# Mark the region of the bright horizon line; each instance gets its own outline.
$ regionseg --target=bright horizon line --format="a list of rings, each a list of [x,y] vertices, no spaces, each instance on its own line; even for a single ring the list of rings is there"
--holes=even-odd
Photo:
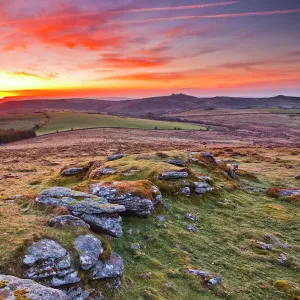
[[[194,97],[199,98],[223,98],[221,97],[228,98],[254,98],[252,99],[259,98],[263,99],[266,98],[274,98],[279,96],[300,98],[300,95],[282,94],[275,94],[272,96],[257,96],[251,95],[239,96],[227,94],[222,95],[218,94],[214,96],[209,96],[191,94],[179,93],[173,93],[171,94],[165,94],[157,96],[153,95],[154,96],[137,97],[123,96],[125,97],[119,96],[112,96],[104,97],[106,96],[86,97],[83,96],[79,97],[57,97],[53,98],[49,97],[45,98],[28,98],[20,99],[13,97],[0,97],[0,104],[5,102],[22,101],[46,101],[57,100],[55,101],[64,100],[69,100],[76,99],[87,100],[110,101],[124,101],[148,99],[151,98],[166,97],[174,95],[178,95],[182,94],[182,95]],[[118,98],[125,98],[123,99],[117,99]],[[115,98],[116,100],[112,100]]]

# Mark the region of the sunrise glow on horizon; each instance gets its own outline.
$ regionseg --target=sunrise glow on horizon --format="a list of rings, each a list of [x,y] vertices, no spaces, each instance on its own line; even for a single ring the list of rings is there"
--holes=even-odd
[[[296,0],[277,0],[271,1],[249,0],[224,1],[212,0],[163,1],[125,0],[112,1],[76,0],[29,1],[12,0],[0,2],[0,100],[15,99],[33,99],[79,97],[127,97],[136,98],[182,92],[188,94],[199,96],[229,95],[234,96],[270,96],[280,94],[300,96],[300,2]]]

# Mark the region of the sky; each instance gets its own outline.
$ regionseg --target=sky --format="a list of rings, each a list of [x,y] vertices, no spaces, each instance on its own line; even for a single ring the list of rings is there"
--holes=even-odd
[[[198,96],[272,96],[280,94],[300,96],[300,0],[236,0],[231,1],[205,0],[122,0],[107,1],[103,0],[0,0],[0,99],[34,99],[80,97],[97,98],[122,97],[135,98],[182,93]]]

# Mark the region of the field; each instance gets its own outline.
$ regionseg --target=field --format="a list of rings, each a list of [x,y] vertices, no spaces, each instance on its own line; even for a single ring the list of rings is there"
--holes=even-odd
[[[254,143],[259,140],[263,140],[267,143],[275,142],[279,140],[289,142],[299,143],[300,127],[300,109],[232,109],[198,110],[198,109],[177,113],[169,114],[165,117],[179,118],[181,120],[188,122],[193,122],[208,127],[212,130],[221,134],[234,137],[240,141],[250,140]]]
[[[160,130],[164,129],[167,130],[171,130],[179,128],[183,130],[202,130],[206,128],[195,125],[175,122],[169,122],[150,120],[130,118],[120,117],[108,115],[92,114],[76,112],[51,112],[47,113],[36,113],[20,114],[0,115],[0,129],[30,129],[37,125],[40,127],[36,132],[40,135],[63,131],[91,128],[103,127],[120,128],[156,129]]]
[[[0,114],[0,130],[7,130],[11,129],[20,130],[26,130],[31,129],[35,126],[37,125],[41,126],[47,121],[46,116],[44,113],[28,113],[24,114]]]
[[[0,148],[0,178],[1,182],[0,199],[0,232],[5,242],[0,245],[0,272],[22,276],[21,260],[24,243],[44,236],[56,239],[69,250],[74,232],[54,230],[46,226],[47,220],[57,212],[42,209],[34,205],[31,199],[42,190],[50,186],[59,185],[70,187],[76,185],[79,181],[57,181],[57,172],[63,166],[95,160],[102,160],[103,166],[116,168],[121,172],[130,169],[142,169],[141,173],[135,175],[129,180],[149,179],[159,186],[163,193],[164,201],[169,204],[169,210],[158,209],[155,214],[148,218],[123,217],[123,237],[119,239],[106,239],[123,258],[126,266],[121,288],[112,296],[104,288],[104,292],[110,299],[123,300],[145,299],[149,300],[218,299],[255,300],[276,299],[287,300],[292,298],[289,290],[278,289],[278,280],[287,280],[299,286],[299,270],[300,266],[299,247],[300,206],[295,202],[287,202],[266,196],[265,191],[269,186],[287,186],[300,188],[300,183],[294,177],[300,170],[300,149],[292,145],[288,147],[250,146],[244,142],[216,135],[208,137],[212,132],[130,130],[126,129],[95,129],[85,131],[65,132],[10,144]],[[165,157],[187,159],[191,151],[211,151],[216,158],[240,163],[240,167],[244,175],[238,178],[236,182],[230,181],[202,166],[189,164],[192,173],[211,176],[218,193],[208,195],[201,199],[194,197],[187,198],[176,194],[176,182],[162,183],[157,178],[157,174],[163,170],[179,168],[164,164]],[[222,286],[210,289],[198,278],[183,274],[187,268],[203,269],[222,277]],[[256,241],[265,241],[264,234],[272,234],[290,247],[284,250],[277,246],[271,251],[263,250],[255,246]],[[118,161],[105,163],[105,157],[116,152],[129,153],[128,157]],[[185,213],[196,214],[200,220],[192,222],[185,220]],[[10,203],[6,201],[17,194],[27,195],[24,200],[20,199]],[[287,256],[287,263],[283,265],[276,259],[281,252]],[[123,175],[109,175],[105,180],[125,180]],[[186,229],[184,222],[190,223],[197,228],[198,232],[191,232]],[[136,160],[137,155],[150,154],[149,160]],[[138,243],[140,247],[139,251],[131,249],[132,245]],[[166,221],[161,223],[157,217],[166,215]]]

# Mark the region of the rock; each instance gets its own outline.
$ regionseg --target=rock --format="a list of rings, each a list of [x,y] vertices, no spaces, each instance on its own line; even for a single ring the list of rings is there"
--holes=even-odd
[[[190,163],[197,163],[200,161],[198,159],[191,157],[189,160]]]
[[[96,196],[81,192],[74,191],[66,188],[59,187],[55,187],[44,191],[37,196],[36,202],[47,205],[56,206],[62,206],[66,208],[74,215],[82,219],[91,226],[94,231],[110,235],[114,237],[120,237],[122,234],[121,219],[118,214],[125,211],[125,207],[121,205],[109,203],[106,199],[100,198]]]
[[[71,168],[65,169],[61,171],[61,176],[73,176],[81,174],[85,174],[83,173],[87,172],[88,168],[80,167],[76,168]]]
[[[198,217],[190,213],[186,213],[185,215],[185,219],[191,220],[193,221],[197,221],[200,219]]]
[[[229,176],[233,179],[237,178],[236,177],[236,173],[239,167],[239,165],[237,164],[235,164],[230,167],[230,171],[228,173]]]
[[[25,279],[20,279],[16,277],[12,276],[4,275],[0,275],[0,283],[3,283],[0,287],[0,299],[17,299],[46,300],[68,300],[67,296],[64,292],[54,289],[46,287],[35,282],[31,280]]]
[[[120,278],[115,278],[112,283],[107,283],[106,285],[107,289],[112,290],[118,290],[121,286],[121,282]]]
[[[211,274],[207,272],[202,270],[189,269],[187,270],[186,271],[186,272],[193,275],[203,277],[201,278],[206,279],[213,276]]]
[[[166,163],[182,167],[186,167],[186,163],[182,160],[176,159],[172,159],[174,160],[167,160]]]
[[[197,194],[201,194],[202,195],[206,193],[206,192],[213,191],[213,189],[209,184],[205,182],[206,183],[202,182],[194,182],[195,190],[195,191]]]
[[[218,276],[217,277],[209,279],[207,283],[209,286],[217,285],[221,285],[222,283],[221,278],[222,277]]]
[[[295,177],[295,179],[300,180],[300,174],[297,174]]]
[[[192,269],[188,269],[186,272],[195,276],[200,276],[202,279],[206,281],[207,285],[211,286],[214,285],[219,285],[223,282],[221,282],[221,277],[219,276],[214,276],[211,274],[205,271]]]
[[[55,287],[63,285],[75,283],[80,281],[78,276],[78,272],[73,269],[70,255],[61,245],[56,242],[48,239],[44,239],[37,242],[32,243],[26,250],[26,254],[22,262],[29,268],[25,273],[25,277],[29,279],[41,279],[45,280],[49,286]]]
[[[199,175],[201,176],[197,176],[197,178],[206,182],[210,182],[211,181],[211,177],[205,176]]]
[[[211,153],[207,152],[201,152],[201,155],[206,158],[210,158],[214,159],[213,155]]]
[[[83,290],[81,287],[77,287],[71,286],[71,287],[63,289],[63,290],[66,294],[69,300],[85,300],[89,298],[90,294],[87,290]]]
[[[256,241],[255,244],[256,247],[259,248],[263,249],[264,250],[271,250],[271,245],[265,243],[260,241]]]
[[[94,236],[92,235],[82,235],[78,237],[77,237],[75,241],[75,249],[79,251],[80,253],[80,260],[81,268],[84,270],[88,270],[95,266],[98,260],[100,255],[103,251],[102,244],[100,240]]]
[[[281,264],[284,264],[286,262],[287,258],[287,256],[283,253],[279,254],[279,255],[278,259]]]
[[[149,181],[145,180],[138,181],[130,181],[114,182],[106,183],[102,182],[90,185],[87,190],[92,194],[104,198],[109,202],[115,204],[119,204],[125,207],[126,213],[130,215],[143,216],[149,216],[154,210],[155,205],[162,201],[162,196],[158,188]]]
[[[190,224],[188,224],[184,222],[183,221],[183,225],[185,225],[188,231],[195,232],[196,232],[198,231],[199,230]]]
[[[122,219],[118,214],[98,215],[86,214],[81,215],[81,217],[84,221],[88,223],[93,231],[100,233],[106,234],[118,238],[122,236]]]
[[[165,216],[158,216],[156,217],[159,222],[162,223],[167,221],[167,217]]]
[[[107,157],[107,161],[111,161],[120,159],[126,156],[126,154],[118,154],[114,155]]]
[[[191,191],[190,187],[182,187],[181,189],[180,187],[179,193],[185,195],[187,197],[189,197],[191,195]]]
[[[118,171],[116,169],[112,168],[101,168],[101,169],[96,171],[95,175],[97,176],[104,175],[109,175],[114,174]]]
[[[266,234],[265,233],[264,238],[269,240],[273,243],[278,245],[284,249],[288,249],[289,248],[288,245],[280,241],[274,236],[270,234]]]
[[[300,195],[300,189],[281,189],[280,191],[279,189],[278,196],[281,197],[289,197],[295,195]]]
[[[141,248],[139,243],[134,243],[132,244],[131,244],[129,248],[133,250],[140,250]]]
[[[166,180],[179,179],[186,178],[188,177],[188,173],[186,172],[166,172],[162,173],[159,177],[159,179]]]
[[[96,279],[101,279],[110,278],[121,277],[124,271],[124,266],[122,258],[117,254],[113,252],[112,251],[111,257],[106,262],[98,261],[96,265],[92,270],[91,275],[91,279],[95,280]]]
[[[59,228],[63,228],[68,226],[75,227],[80,227],[89,229],[90,227],[88,224],[79,218],[71,215],[62,215],[64,216],[59,216],[49,220],[48,224],[50,227]]]

